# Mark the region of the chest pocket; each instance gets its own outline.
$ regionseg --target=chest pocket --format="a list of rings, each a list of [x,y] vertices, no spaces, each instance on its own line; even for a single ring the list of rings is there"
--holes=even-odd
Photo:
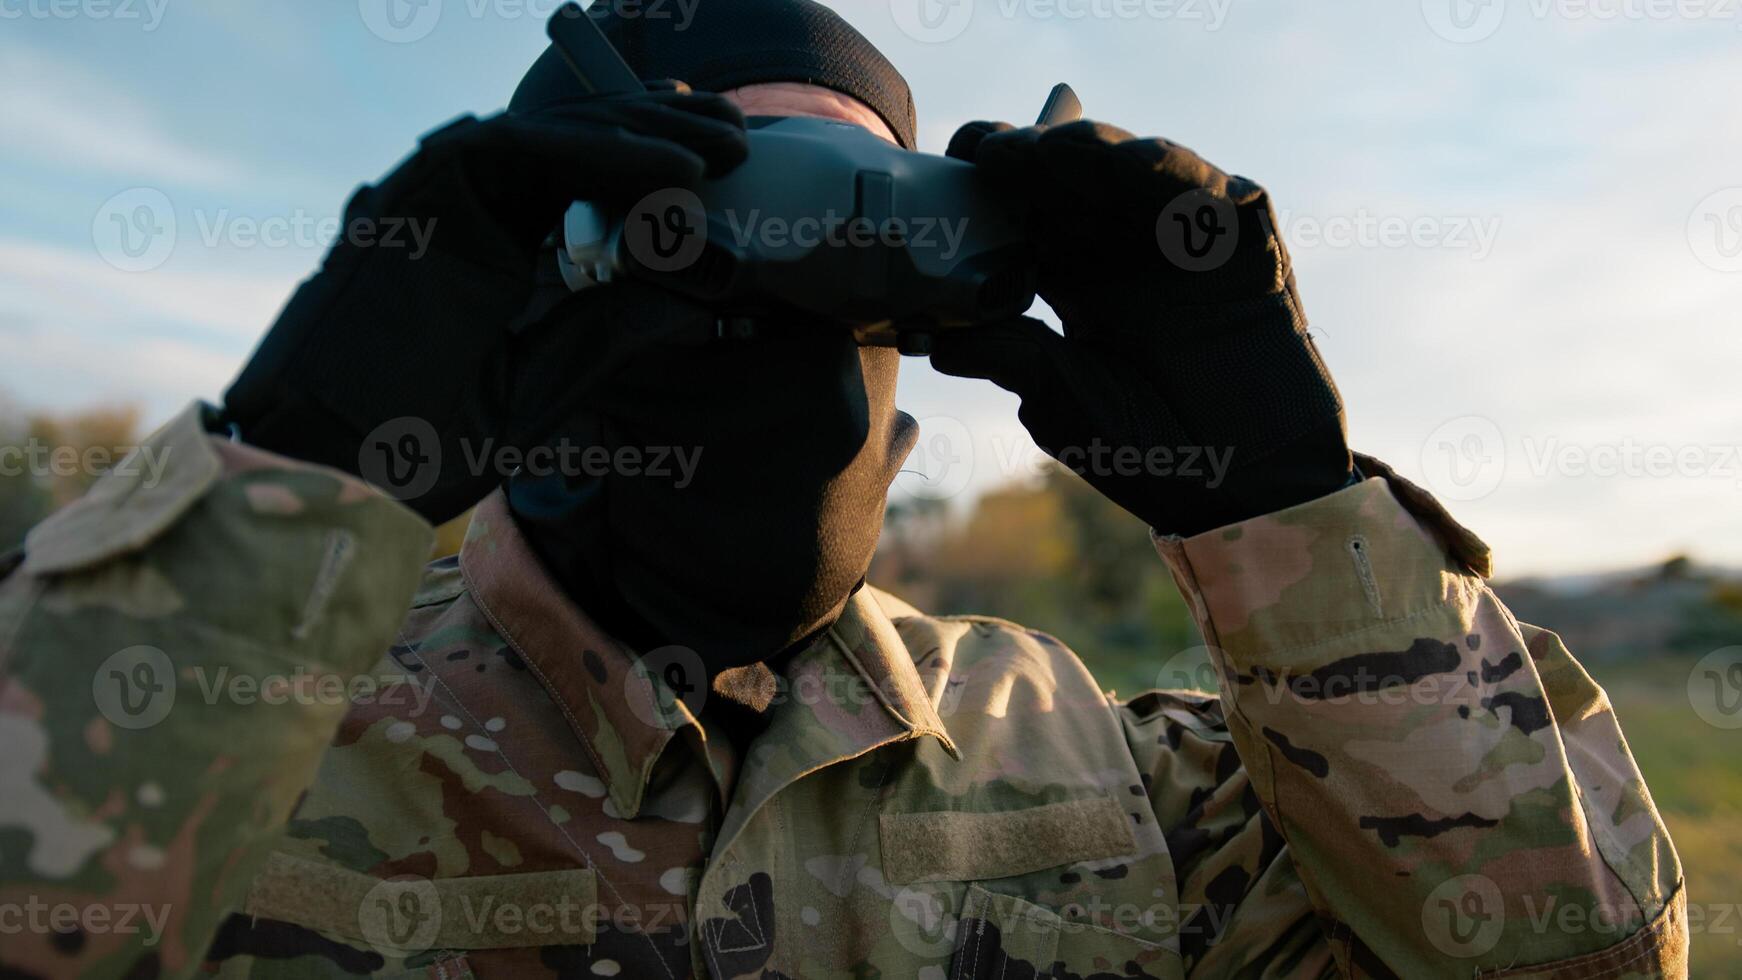
[[[596,880],[593,871],[584,868],[516,874],[435,879],[381,879],[334,865],[275,852],[252,886],[243,913],[311,929],[335,940],[380,953],[390,962],[441,950],[460,951],[592,944],[595,938]]]
[[[948,980],[1072,978],[1085,976],[1172,979],[1184,976],[1178,954],[1166,946],[1092,923],[1080,907],[1066,904],[1060,911],[1034,900],[1037,879],[1023,876],[1081,862],[1105,861],[1133,855],[1137,850],[1129,819],[1114,800],[1102,796],[1015,811],[986,813],[946,812],[882,815],[879,828],[887,881],[896,886],[943,882],[969,882],[961,894]]]

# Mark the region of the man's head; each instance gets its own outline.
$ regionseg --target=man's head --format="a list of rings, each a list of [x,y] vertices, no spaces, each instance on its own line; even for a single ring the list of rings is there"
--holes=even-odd
[[[800,326],[778,338],[648,351],[595,391],[558,437],[620,453],[687,453],[696,463],[693,478],[678,482],[625,473],[517,477],[509,483],[509,503],[537,553],[583,608],[632,646],[682,644],[716,671],[770,657],[831,622],[866,574],[880,532],[887,490],[916,438],[914,421],[894,407],[898,355],[888,348],[860,348],[838,328]],[[700,3],[690,23],[600,15],[601,26],[632,68],[644,78],[675,78],[727,96],[749,116],[812,116],[857,124],[907,149],[913,147],[913,110],[906,84],[882,56],[838,16],[810,0],[716,0]],[[562,330],[637,329],[676,318],[710,327],[713,313],[641,284],[623,283],[575,294],[558,313]],[[559,57],[547,51],[516,92],[511,111],[580,95],[578,84]]]
[[[723,93],[745,105],[746,115],[813,115],[823,108],[825,117],[860,124],[910,150],[916,147],[916,113],[910,89],[900,72],[861,34],[837,14],[813,0],[698,0],[686,21],[674,10],[661,17],[650,7],[618,10],[612,0],[600,0],[587,12],[634,71],[642,78],[683,80],[696,90]],[[580,94],[578,84],[560,55],[551,48],[530,69],[512,99],[510,109],[526,108]],[[845,98],[833,100],[810,89],[821,89]]]

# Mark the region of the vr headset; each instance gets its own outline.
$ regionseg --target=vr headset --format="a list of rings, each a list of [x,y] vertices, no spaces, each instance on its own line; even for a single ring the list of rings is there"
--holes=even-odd
[[[751,117],[748,160],[725,177],[653,193],[624,213],[576,201],[565,215],[556,259],[564,281],[575,292],[629,276],[669,289],[717,312],[721,337],[748,338],[784,321],[820,322],[851,330],[861,344],[897,347],[903,354],[927,354],[936,331],[970,327],[1023,314],[1035,300],[1035,271],[1024,209],[989,185],[971,163],[905,150],[851,124],[805,117]],[[568,3],[548,21],[549,38],[589,93],[604,95],[646,90],[586,12]],[[1055,85],[1037,122],[1054,125],[1081,118],[1080,102],[1067,84]]]

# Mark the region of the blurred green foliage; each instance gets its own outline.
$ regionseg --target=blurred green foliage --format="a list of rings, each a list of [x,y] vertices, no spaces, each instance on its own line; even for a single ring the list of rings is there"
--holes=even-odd
[[[1105,499],[1075,475],[1055,466],[1035,485],[1014,485],[981,496],[966,515],[952,515],[944,502],[919,499],[892,504],[869,581],[930,613],[990,615],[1055,635],[1082,655],[1105,687],[1132,694],[1158,686],[1159,671],[1191,656],[1203,642],[1143,523]]]
[[[59,507],[80,497],[104,471],[84,466],[94,448],[103,452],[100,458],[119,463],[126,451],[137,442],[139,411],[132,407],[100,407],[70,414],[25,413],[0,400],[0,554],[20,544],[28,530]]]

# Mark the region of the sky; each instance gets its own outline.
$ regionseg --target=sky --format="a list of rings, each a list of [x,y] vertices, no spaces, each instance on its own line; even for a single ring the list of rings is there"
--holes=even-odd
[[[1501,575],[1574,573],[1646,563],[1683,550],[1711,563],[1742,564],[1742,142],[1742,3],[1737,0],[1361,0],[1308,4],[1271,0],[833,0],[910,78],[920,110],[922,151],[941,152],[957,124],[975,118],[1030,121],[1053,82],[1070,81],[1093,118],[1182,143],[1271,188],[1316,338],[1346,397],[1352,444],[1427,486],[1495,548]],[[457,115],[499,110],[542,45],[549,0],[0,0],[0,404],[15,412],[134,402],[155,424],[195,397],[216,400],[291,291],[325,252],[321,224],[335,219],[353,186],[385,174],[424,134]],[[922,442],[895,492],[968,502],[989,487],[1033,476],[1035,452],[1016,419],[1014,396],[906,361],[900,403],[922,421]],[[683,20],[699,0],[639,0],[642,14]]]

